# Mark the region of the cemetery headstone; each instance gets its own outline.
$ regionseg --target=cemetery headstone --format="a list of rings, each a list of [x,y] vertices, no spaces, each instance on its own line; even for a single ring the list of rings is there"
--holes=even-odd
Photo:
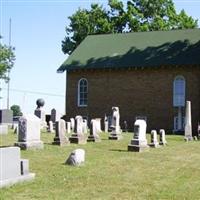
[[[67,133],[70,134],[71,132],[71,122],[68,122],[66,123],[67,127]]]
[[[54,131],[53,127],[53,123],[54,122],[50,121],[49,122],[48,130],[46,130],[50,133],[53,133]]]
[[[107,133],[108,133],[108,118],[105,114],[104,121],[104,132]]]
[[[157,138],[157,131],[156,130],[152,130],[151,133],[151,143],[148,145],[151,147],[158,148],[159,146],[159,144]]]
[[[119,108],[117,107],[112,107],[112,124],[111,129],[112,127],[112,131],[109,135],[109,139],[112,140],[117,140],[122,139],[122,136],[121,131],[122,133],[120,126],[120,119]]]
[[[54,107],[51,111],[51,116],[50,120],[54,123],[57,121],[56,116],[56,109]]]
[[[77,149],[71,152],[71,153],[65,162],[65,164],[69,165],[78,166],[84,163],[85,161],[85,150],[83,149]]]
[[[190,101],[186,101],[186,107],[185,122],[185,135],[184,139],[188,140],[186,141],[191,141],[193,140],[192,135],[192,129],[191,114],[191,103]]]
[[[83,144],[87,143],[86,142],[86,137],[84,133],[83,132],[83,120],[82,116],[76,116],[75,121],[75,130],[73,134],[69,137],[70,143]]]
[[[13,122],[13,111],[9,109],[0,109],[0,124],[10,124],[10,126]]]
[[[90,129],[90,135],[88,137],[87,141],[90,142],[100,142],[101,140],[99,134],[98,136],[97,124],[98,122],[94,119],[91,120]]]
[[[147,145],[146,132],[147,125],[145,120],[139,119],[140,120],[136,120],[134,124],[134,134],[133,139],[132,139],[130,144],[128,146],[128,151],[141,152],[148,150],[149,150],[149,146]]]
[[[1,163],[0,178],[0,188],[9,186],[19,182],[26,181],[34,179],[35,175],[34,173],[29,173],[29,169],[28,160],[20,158],[20,148],[18,147],[0,147],[0,159]]]
[[[74,118],[70,118],[71,126],[71,128],[72,134],[75,130],[75,119]]]
[[[87,120],[85,119],[83,119],[83,133],[86,134],[87,134],[88,128],[87,124]]]
[[[30,114],[28,114],[19,118],[18,137],[18,142],[15,143],[15,146],[19,146],[22,149],[42,149],[43,147],[43,143],[40,139],[40,119],[34,115]]]
[[[61,119],[58,121],[56,121],[56,131],[53,143],[51,144],[57,145],[64,146],[69,144],[69,139],[65,136],[66,132],[66,125],[65,120]]]
[[[160,139],[159,144],[165,146],[167,143],[165,135],[165,130],[164,129],[160,129],[159,133],[160,137]]]

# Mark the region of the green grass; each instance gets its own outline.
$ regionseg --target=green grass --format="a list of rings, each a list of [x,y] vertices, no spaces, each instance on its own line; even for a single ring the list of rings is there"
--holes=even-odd
[[[1,189],[0,194],[0,199],[12,199],[16,200],[21,199],[57,199],[78,199],[82,200],[95,199],[100,199],[105,200],[110,199],[123,200],[130,199],[143,200],[147,199],[150,200],[165,199],[195,200],[200,199],[200,141],[184,142],[183,136],[167,135],[168,146],[156,149],[150,149],[150,151],[141,153],[127,152],[127,147],[133,135],[129,133],[123,134],[124,138],[120,141],[111,141],[107,139],[108,135],[104,133],[101,135],[102,143],[88,143],[85,145],[79,145],[71,144],[70,146],[62,147],[51,145],[53,140],[54,134],[42,133],[42,139],[45,144],[43,150],[35,150],[21,151],[21,157],[29,159],[30,172],[36,173],[36,177],[33,181],[17,184],[8,188]],[[86,152],[86,161],[84,165],[77,167],[68,166],[63,164],[71,151],[77,148],[83,148]],[[17,140],[16,136],[11,132],[6,136],[1,136],[0,145],[12,145]]]

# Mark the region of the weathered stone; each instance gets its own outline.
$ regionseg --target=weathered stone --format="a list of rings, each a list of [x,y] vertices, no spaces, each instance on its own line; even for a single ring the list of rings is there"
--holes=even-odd
[[[99,123],[94,119],[91,120],[90,131],[90,135],[88,137],[87,141],[90,142],[100,142],[101,140],[98,134],[98,127],[97,123]]]
[[[107,133],[108,133],[108,118],[105,114],[104,123],[104,132]]]
[[[88,128],[87,124],[87,120],[85,119],[83,119],[83,126],[82,124],[83,129],[83,133],[86,134],[87,134]]]
[[[65,136],[66,132],[66,125],[65,120],[61,119],[60,120],[56,122],[56,134],[54,138],[54,140],[52,144],[57,145],[64,146],[69,144],[69,139]]]
[[[68,122],[66,123],[67,127],[67,133],[70,134],[71,132],[71,122]]]
[[[186,108],[185,123],[185,138],[189,139],[188,140],[188,141],[192,141],[193,140],[192,135],[192,129],[191,114],[191,103],[190,101],[186,101]]]
[[[4,187],[9,186],[18,182],[26,181],[28,180],[32,180],[35,176],[35,174],[33,173],[29,173],[29,169],[28,160],[24,159],[20,159],[20,148],[18,147],[1,147],[0,150],[0,159],[1,163],[0,170],[0,188]]]
[[[142,152],[143,151],[149,150],[149,146],[147,145],[146,132],[146,126],[147,128],[146,121],[144,120],[136,120],[134,124],[134,134],[133,139],[132,139],[130,144],[128,146],[128,151]]]
[[[160,137],[159,142],[160,145],[164,145],[164,147],[167,143],[165,135],[165,130],[164,129],[160,129],[159,134]]]
[[[13,122],[13,111],[9,109],[0,109],[0,124],[12,124]]]
[[[47,130],[49,133],[53,133],[54,131],[53,126],[53,122],[51,121],[49,121],[49,125]]]
[[[19,118],[18,142],[14,144],[16,145],[14,146],[18,146],[22,149],[39,149],[43,148],[43,143],[40,139],[40,119],[34,115],[30,114],[28,114]]]
[[[70,155],[67,159],[65,163],[66,164],[75,166],[83,164],[85,161],[85,150],[81,149],[77,149],[73,151],[72,151]]]
[[[83,120],[82,116],[76,116],[75,121],[75,132],[69,137],[70,143],[83,144],[87,143],[86,142],[86,137],[83,132]]]
[[[71,125],[71,129],[72,133],[74,132],[75,128],[75,122],[74,118],[70,118]]]
[[[159,146],[159,144],[157,138],[157,131],[156,130],[152,130],[151,133],[151,143],[148,145],[151,147],[158,148]]]
[[[112,126],[111,124],[112,131],[109,135],[109,139],[112,140],[117,140],[122,139],[122,135],[121,132],[122,132],[119,124],[120,120],[119,108],[117,107],[112,107]]]

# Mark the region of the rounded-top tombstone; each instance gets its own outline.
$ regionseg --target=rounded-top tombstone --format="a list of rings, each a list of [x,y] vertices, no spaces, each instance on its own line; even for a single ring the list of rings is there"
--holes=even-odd
[[[44,100],[40,98],[41,99],[37,99],[36,103],[37,107],[38,110],[39,108],[44,106],[45,102]]]

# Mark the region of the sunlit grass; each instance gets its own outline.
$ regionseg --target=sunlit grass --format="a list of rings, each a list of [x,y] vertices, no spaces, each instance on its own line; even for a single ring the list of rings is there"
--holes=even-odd
[[[51,145],[53,140],[54,134],[42,133],[42,139],[45,144],[43,150],[35,150],[21,151],[21,157],[29,159],[30,171],[36,173],[36,177],[34,181],[17,184],[9,188],[1,189],[0,195],[0,199],[78,199],[82,200],[93,199],[146,199],[150,199],[154,200],[161,199],[200,199],[200,141],[184,142],[183,136],[167,135],[168,146],[156,149],[150,149],[150,151],[141,153],[127,152],[127,147],[132,137],[131,133],[123,134],[123,140],[117,141],[108,140],[108,134],[101,134],[102,143],[89,143],[82,145],[71,144],[70,146],[62,147]],[[63,164],[71,151],[77,148],[83,148],[86,152],[86,161],[84,165],[79,167],[75,167],[67,166]],[[13,145],[18,137],[11,132],[7,135],[0,136],[0,145]]]

